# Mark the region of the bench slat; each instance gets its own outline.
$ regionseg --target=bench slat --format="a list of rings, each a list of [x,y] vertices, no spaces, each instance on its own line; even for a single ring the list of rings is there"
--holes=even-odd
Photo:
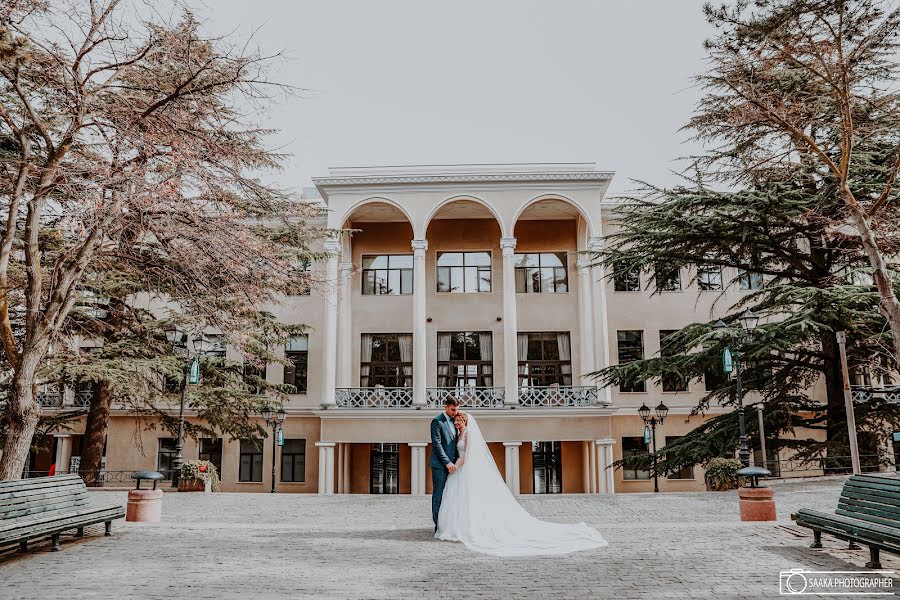
[[[77,475],[58,475],[56,476],[25,479],[0,482],[0,494],[10,491],[24,490],[29,489],[48,486],[53,487],[69,484],[79,484],[83,485],[83,480]]]
[[[900,531],[896,528],[872,523],[851,517],[801,509],[797,514],[798,524],[807,526],[814,525],[818,528],[825,527],[832,527],[853,535],[861,535],[870,539],[875,538],[879,541],[895,544],[900,549]]]
[[[847,510],[864,509],[864,510],[877,511],[878,515],[900,521],[900,507],[883,503],[876,499],[868,498],[862,498],[840,497],[838,507],[843,507]],[[898,523],[897,527],[900,527],[900,523]]]
[[[881,481],[865,479],[857,479],[846,482],[845,486],[849,486],[852,490],[854,488],[870,490],[877,490],[897,493],[900,492],[900,482],[896,482],[886,479]]]
[[[34,506],[29,506],[21,508],[17,510],[11,510],[4,513],[0,511],[0,523],[35,515],[46,513],[59,512],[64,512],[76,508],[90,505],[88,498],[81,498],[79,499],[69,500]]]
[[[0,513],[5,510],[32,503],[38,503],[46,501],[50,501],[59,498],[72,498],[87,497],[88,492],[85,490],[72,490],[64,487],[63,489],[51,491],[36,491],[30,492],[26,495],[20,495],[5,499],[0,499]]]
[[[834,513],[838,515],[856,518],[860,520],[879,524],[891,527],[896,527],[897,523],[895,519],[881,517],[877,515],[872,514],[868,511],[848,511],[840,507]]]
[[[59,527],[66,529],[78,527],[80,523],[86,520],[99,519],[103,520],[107,518],[114,519],[124,517],[125,511],[123,507],[115,506],[103,506],[57,514],[47,518],[39,519],[17,520],[4,525],[0,530],[0,540],[4,540],[10,537],[16,537],[34,531],[43,531]]]
[[[871,501],[872,502],[878,502],[891,505],[900,508],[900,492],[896,493],[880,491],[874,493],[870,490],[864,490],[857,488],[849,489],[845,486],[841,493],[841,498],[847,498]]]

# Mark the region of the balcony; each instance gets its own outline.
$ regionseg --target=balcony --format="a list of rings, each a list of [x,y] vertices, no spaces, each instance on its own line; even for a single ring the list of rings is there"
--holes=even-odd
[[[519,389],[519,400],[517,405],[508,405],[504,403],[505,396],[503,388],[494,387],[438,388],[426,388],[426,399],[425,408],[435,409],[441,407],[447,397],[452,396],[457,399],[461,408],[470,409],[541,408],[607,408],[611,406],[596,386],[547,386],[545,387],[524,387]],[[369,408],[386,409],[413,408],[413,388],[395,388],[376,387],[372,388],[338,388],[335,395],[336,407],[340,409]]]
[[[900,403],[900,386],[875,387],[867,386],[851,386],[851,396],[854,402],[866,402],[871,400],[876,397],[892,403]]]
[[[63,396],[61,392],[57,391],[44,391],[37,394],[37,402],[40,407],[45,408],[57,408],[63,406]]]
[[[359,408],[413,408],[413,388],[404,388],[372,387],[370,388],[336,388],[335,393],[336,407],[348,409]]]

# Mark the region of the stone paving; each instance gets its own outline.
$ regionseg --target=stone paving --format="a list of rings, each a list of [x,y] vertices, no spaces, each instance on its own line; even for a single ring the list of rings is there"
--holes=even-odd
[[[802,506],[834,511],[842,480],[777,484],[778,523],[740,523],[735,492],[523,497],[522,504],[537,517],[566,522],[585,521],[597,527],[610,543],[605,549],[559,557],[503,559],[470,552],[463,545],[433,541],[429,497],[340,496],[245,494],[165,494],[162,524],[114,523],[114,537],[102,538],[102,525],[81,539],[64,540],[62,553],[51,553],[47,544],[38,545],[26,555],[0,554],[0,598],[190,598],[195,599],[244,598],[746,598],[779,597],[778,573],[794,567],[858,570],[867,562],[867,550],[848,550],[843,542],[825,537],[825,549],[810,550],[811,532],[793,525],[788,515]],[[126,498],[123,492],[97,492],[97,499]],[[900,560],[884,554],[885,569],[900,568]]]

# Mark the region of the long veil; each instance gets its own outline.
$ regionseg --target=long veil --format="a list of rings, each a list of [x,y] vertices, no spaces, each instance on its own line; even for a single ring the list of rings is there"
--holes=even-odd
[[[462,467],[449,477],[442,501],[438,533],[440,539],[461,541],[471,550],[499,556],[521,556],[551,554],[562,554],[606,546],[606,542],[598,532],[584,523],[564,524],[541,521],[531,516],[517,501],[507,486],[497,467],[475,417],[469,412],[465,456]]]

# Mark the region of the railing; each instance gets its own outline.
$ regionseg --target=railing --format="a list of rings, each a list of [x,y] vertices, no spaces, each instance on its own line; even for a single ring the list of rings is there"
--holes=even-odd
[[[539,387],[519,387],[519,406],[532,408],[555,407],[594,407],[608,404],[605,399],[601,397],[599,388],[592,386],[543,386]]]
[[[94,390],[82,390],[80,391],[76,391],[75,395],[74,404],[75,407],[89,407],[94,397]]]
[[[805,459],[797,458],[778,458],[766,460],[765,466],[772,473],[772,477],[782,477],[786,478],[807,476],[826,475],[848,474],[852,473],[852,464],[850,456],[828,456]],[[888,455],[860,455],[860,466],[862,472],[876,472],[895,469],[892,458]]]
[[[601,407],[609,405],[599,388],[592,386],[542,386],[520,388],[517,406],[525,408],[572,408]],[[335,392],[336,408],[413,408],[413,388],[395,388],[375,387],[373,388],[338,388]],[[461,388],[426,388],[425,408],[440,408],[447,397],[452,396],[457,399],[461,407],[477,409],[493,409],[512,408],[504,403],[505,393],[502,387],[465,387]]]
[[[337,408],[411,408],[413,404],[413,388],[399,388],[373,387],[371,388],[339,388],[335,390],[335,402]]]
[[[102,470],[98,472],[71,472],[81,476],[89,486],[93,481],[103,486],[112,485],[116,486],[125,485],[131,486],[135,485],[135,480],[131,478],[132,474],[141,470],[145,471],[154,469],[138,469],[140,470],[117,471],[110,471]],[[49,471],[24,471],[21,478],[25,479],[39,477],[48,477]],[[165,477],[165,481],[171,482],[172,471],[161,471]],[[68,474],[68,471],[56,471],[54,475],[63,475]]]
[[[900,387],[892,386],[881,388],[876,388],[869,386],[851,386],[851,397],[856,402],[864,402],[869,401],[875,397],[879,397],[889,402],[900,403]]]
[[[49,408],[61,407],[63,403],[63,396],[61,392],[57,391],[46,391],[37,393],[37,401],[40,407]]]
[[[442,407],[445,399],[452,396],[459,402],[459,406],[463,408],[504,408],[504,389],[495,387],[464,387],[462,388],[426,388],[426,406],[430,408]]]

